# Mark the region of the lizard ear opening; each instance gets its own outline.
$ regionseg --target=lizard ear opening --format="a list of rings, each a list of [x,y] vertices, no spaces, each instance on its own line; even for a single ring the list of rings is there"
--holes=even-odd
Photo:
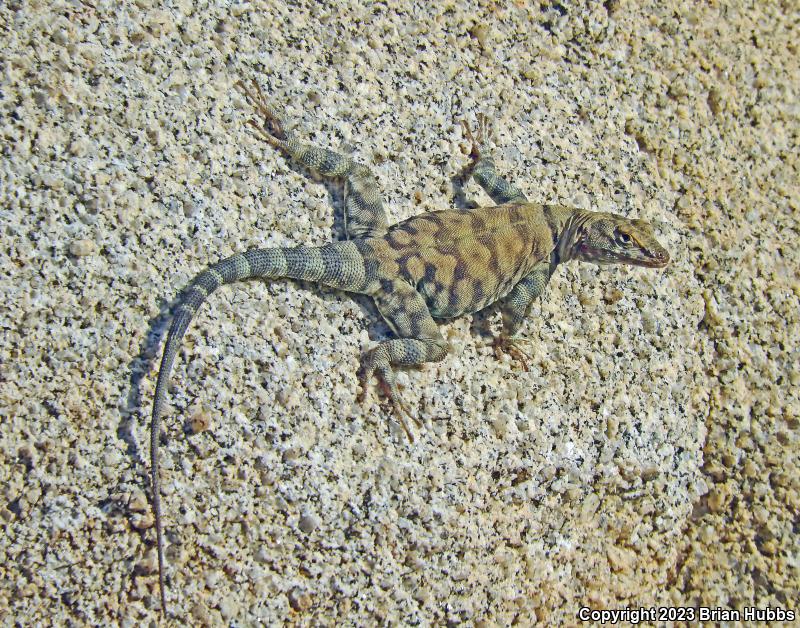
[[[575,232],[573,236],[573,247],[577,249],[585,247],[587,243],[588,232],[585,228],[581,226]]]

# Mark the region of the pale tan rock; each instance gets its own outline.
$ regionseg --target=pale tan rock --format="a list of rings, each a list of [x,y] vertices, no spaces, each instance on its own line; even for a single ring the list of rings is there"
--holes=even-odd
[[[495,120],[497,166],[535,201],[572,204],[652,219],[674,258],[665,272],[572,265],[559,269],[523,329],[532,357],[528,373],[495,356],[482,326],[496,329],[496,317],[480,315],[442,324],[454,352],[440,363],[402,374],[404,400],[425,424],[412,447],[371,381],[358,403],[358,357],[388,330],[365,301],[291,282],[253,282],[221,289],[197,314],[177,360],[162,428],[162,501],[168,532],[168,598],[177,623],[265,625],[309,621],[322,624],[571,623],[583,603],[598,607],[721,604],[780,606],[800,588],[796,566],[798,491],[798,260],[797,39],[791,16],[766,3],[607,2],[578,5],[335,2],[195,7],[124,1],[112,5],[13,3],[3,7],[0,178],[2,297],[0,304],[0,472],[3,484],[1,555],[15,557],[12,570],[0,564],[0,614],[39,624],[85,623],[137,625],[159,622],[149,482],[149,416],[166,315],[176,295],[206,264],[248,247],[321,243],[330,239],[340,190],[315,182],[254,136],[245,123],[253,114],[233,84],[254,77],[282,104],[299,136],[372,162],[391,221],[454,205],[453,178],[467,162],[457,119],[484,111]],[[489,198],[471,182],[465,197],[485,205]]]

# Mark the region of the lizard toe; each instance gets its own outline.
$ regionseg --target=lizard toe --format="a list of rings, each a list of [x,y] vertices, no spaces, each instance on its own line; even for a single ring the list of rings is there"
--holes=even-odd
[[[481,141],[474,136],[470,127],[466,119],[461,119],[460,122],[464,132],[465,137],[470,144],[470,150],[469,155],[472,160],[473,164],[478,162],[481,158]]]
[[[263,118],[263,123],[252,118],[246,122],[258,131],[260,137],[275,147],[283,148],[288,136],[282,116],[270,102],[254,79],[250,87],[240,80],[235,84],[250,103]]]
[[[501,335],[494,339],[493,344],[496,356],[499,359],[501,355],[505,354],[509,355],[512,359],[520,363],[524,371],[530,371],[528,361],[532,360],[531,356],[520,347],[521,344],[529,342],[525,340]]]

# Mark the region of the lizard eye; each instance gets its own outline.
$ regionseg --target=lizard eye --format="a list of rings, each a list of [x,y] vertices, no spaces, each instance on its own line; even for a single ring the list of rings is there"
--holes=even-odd
[[[624,232],[617,232],[617,241],[625,245],[629,244],[631,242],[631,238],[630,235]]]

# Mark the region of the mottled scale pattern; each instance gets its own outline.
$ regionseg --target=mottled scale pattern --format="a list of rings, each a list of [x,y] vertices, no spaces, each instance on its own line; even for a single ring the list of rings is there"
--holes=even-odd
[[[527,202],[527,199],[520,189],[497,174],[494,162],[487,154],[485,143],[492,132],[488,117],[482,113],[478,113],[478,132],[474,135],[464,119],[462,124],[466,137],[472,144],[470,153],[472,160],[470,167],[471,174],[497,205],[501,205],[511,202]]]
[[[349,238],[369,238],[382,236],[386,231],[388,224],[375,177],[369,169],[363,166],[356,164],[348,174],[345,185],[345,228]]]
[[[182,336],[190,320],[206,298],[221,285],[251,278],[274,278],[281,277],[318,282],[336,288],[358,292],[367,292],[377,287],[377,282],[368,279],[362,254],[356,242],[337,242],[318,247],[304,247],[255,249],[229,257],[210,267],[197,276],[186,290],[177,308],[168,336],[156,390],[155,405],[160,408],[164,394],[171,364]]]
[[[409,219],[390,228],[384,238],[364,241],[360,246],[364,255],[378,260],[377,272],[383,277],[401,277],[420,293],[432,315],[438,318],[448,318],[479,310],[504,296],[541,260],[548,259],[554,245],[553,236],[543,215],[541,206],[533,204],[509,204],[500,207],[432,212]]]
[[[473,177],[489,195],[495,203],[502,204],[510,202],[524,202],[527,200],[525,196],[518,188],[501,177],[496,173],[495,164],[491,159],[485,158],[481,158],[475,164],[473,168]]]
[[[514,286],[503,302],[501,309],[503,317],[503,333],[512,338],[517,332],[527,316],[531,304],[543,291],[546,286],[555,267],[551,254],[550,259],[539,262],[529,273]]]
[[[388,223],[375,177],[369,168],[356,162],[348,156],[342,155],[329,149],[298,141],[286,128],[286,124],[282,116],[269,104],[263,101],[263,97],[257,97],[261,100],[260,109],[266,120],[274,126],[283,135],[283,139],[266,134],[265,139],[288,154],[295,160],[310,170],[324,177],[345,180],[345,229],[349,239],[379,237],[385,233]]]

